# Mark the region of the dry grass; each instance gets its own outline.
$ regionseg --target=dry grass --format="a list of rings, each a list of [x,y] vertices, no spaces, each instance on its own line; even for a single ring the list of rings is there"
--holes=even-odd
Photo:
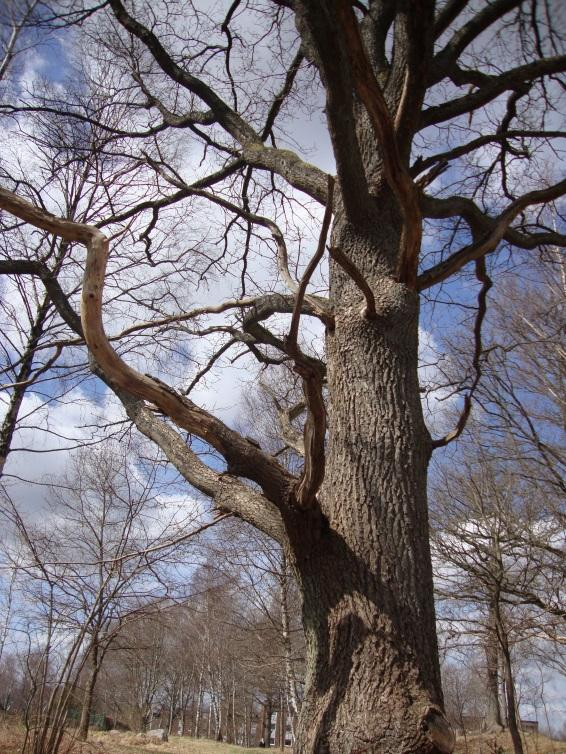
[[[25,732],[23,725],[17,720],[10,716],[0,713],[0,754],[19,754],[24,740]],[[71,730],[71,735],[65,735],[63,742],[60,749],[60,754],[106,754],[103,742],[90,742],[82,744],[75,741]]]
[[[84,743],[73,740],[72,734],[67,736],[60,754],[148,754],[152,752],[159,752],[163,754],[265,754],[265,749],[247,749],[237,746],[219,743],[205,739],[199,739],[171,737],[169,742],[160,743],[141,738],[135,733],[128,732],[122,733],[115,732],[107,733],[92,731],[88,742]],[[0,715],[0,754],[18,754],[24,738],[24,727],[11,717]]]
[[[163,754],[265,754],[265,749],[247,749],[233,745],[220,743],[206,739],[193,739],[188,737],[180,738],[173,735],[168,742],[160,743],[141,740],[135,733],[103,733],[97,732],[92,734],[92,743],[102,744],[101,754],[142,754],[157,750]]]
[[[23,730],[20,725],[15,724],[10,717],[3,715],[0,718],[0,754],[15,754],[19,749],[23,734]]]
[[[172,737],[168,743],[143,743],[132,733],[113,734],[103,733],[95,733],[92,737],[92,743],[100,744],[103,748],[96,750],[102,754],[141,754],[158,751],[162,754],[265,754],[265,749],[244,749],[237,746],[217,743],[206,739],[197,739]],[[468,735],[466,739],[459,736],[455,754],[511,754],[512,746],[509,734],[504,732],[499,734],[484,734]],[[566,743],[552,740],[537,734],[524,734],[525,754],[566,754]]]
[[[469,734],[465,737],[460,735],[457,740],[455,754],[508,754],[513,752],[511,737],[507,731],[496,734]],[[522,733],[523,745],[525,754],[566,754],[566,742],[555,741],[540,734]]]
[[[233,745],[219,743],[205,739],[198,739],[173,737],[166,743],[151,742],[140,738],[134,733],[112,733],[92,732],[87,743],[82,744],[69,738],[65,747],[69,754],[149,754],[154,751],[163,754],[266,754],[265,749],[246,749]],[[503,732],[498,734],[470,734],[458,737],[455,754],[511,754],[512,746],[509,733]],[[21,725],[9,717],[0,716],[0,754],[18,754],[23,738],[24,731]],[[542,735],[529,733],[523,735],[525,754],[566,754],[566,742],[554,741]],[[279,749],[273,749],[274,754]]]

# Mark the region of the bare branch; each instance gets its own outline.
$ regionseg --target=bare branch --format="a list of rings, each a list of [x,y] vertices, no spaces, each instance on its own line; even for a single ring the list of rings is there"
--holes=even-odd
[[[331,257],[337,262],[359,287],[365,298],[366,304],[363,310],[363,316],[371,319],[376,316],[376,309],[375,298],[371,288],[362,274],[347,255],[338,247],[329,246],[329,252]]]
[[[467,143],[446,151],[438,153],[425,159],[419,158],[416,160],[411,169],[411,174],[416,175],[437,164],[456,159],[476,150],[488,144],[495,143],[503,144],[508,140],[526,138],[530,137],[543,139],[562,138],[566,138],[566,131],[528,130],[505,130],[500,133],[483,135]]]
[[[344,0],[339,5],[342,28],[347,41],[355,88],[369,115],[380,144],[385,176],[388,183],[399,203],[404,219],[397,271],[397,278],[411,289],[415,289],[418,260],[422,236],[421,213],[416,189],[410,176],[400,157],[394,124],[383,95],[365,51],[355,16],[350,4]]]
[[[160,67],[171,79],[196,95],[206,103],[214,115],[217,121],[243,148],[242,157],[250,165],[272,171],[279,174],[288,180],[290,184],[310,195],[322,203],[326,203],[326,177],[324,172],[303,161],[293,152],[266,147],[262,142],[261,136],[237,113],[224,102],[209,86],[176,63],[153,33],[128,13],[121,0],[109,0],[109,4],[120,24],[143,43],[151,53]]]
[[[304,436],[301,436],[300,432],[296,430],[291,423],[294,418],[306,410],[306,404],[302,402],[288,409],[283,408],[277,404],[278,415],[281,429],[281,438],[286,445],[290,447],[300,455],[304,457],[305,453],[305,449]]]
[[[155,442],[163,451],[168,459],[189,483],[212,498],[218,508],[225,509],[244,519],[281,543],[285,541],[284,527],[278,508],[269,500],[234,477],[229,473],[219,473],[204,464],[188,446],[176,431],[160,419],[141,402],[119,393],[128,414],[140,432]]]
[[[0,275],[5,274],[11,274],[16,275],[20,274],[36,276],[40,278],[53,303],[64,321],[68,324],[71,329],[82,337],[82,324],[79,316],[70,305],[67,297],[56,278],[46,265],[39,261],[24,259],[17,259],[13,260],[0,260]],[[0,208],[2,205],[2,198],[3,190],[0,188]]]
[[[501,240],[505,238],[510,224],[519,213],[530,205],[543,203],[558,198],[566,193],[566,180],[559,183],[544,189],[534,191],[524,195],[513,202],[496,218],[492,220],[490,229],[478,241],[467,246],[454,253],[450,257],[419,275],[417,282],[417,287],[420,292],[450,277],[468,263],[494,251]]]
[[[269,111],[261,136],[263,141],[271,134],[276,119],[286,99],[291,91],[297,74],[304,59],[303,51],[300,48],[293,60],[285,78],[284,84],[281,90],[276,96]]]
[[[488,4],[478,12],[474,13],[471,19],[464,24],[451,38],[445,46],[434,58],[432,72],[432,81],[437,82],[444,77],[461,54],[480,34],[492,25],[499,19],[521,4],[522,0],[497,0]],[[437,21],[435,30],[437,34],[447,26],[459,13],[463,8],[463,4],[457,0],[445,6]]]
[[[184,392],[185,395],[189,395],[190,393],[202,378],[212,369],[214,365],[228,349],[234,345],[237,341],[235,338],[232,338],[221,346],[212,356],[204,367],[200,369]]]
[[[461,97],[452,99],[444,104],[429,107],[423,111],[420,128],[422,129],[434,124],[438,124],[476,110],[492,101],[505,91],[513,89],[525,83],[550,74],[564,72],[566,68],[566,56],[556,56],[535,61],[507,71],[497,76],[481,74],[481,84],[471,71],[460,71],[462,76],[458,76],[458,71],[453,71],[452,75],[456,84],[462,85],[471,83],[480,86],[477,90]]]
[[[37,208],[5,189],[0,189],[0,207],[37,227],[44,229],[69,241],[78,241],[86,245],[87,251],[82,297],[81,319],[86,342],[95,361],[113,387],[153,403],[181,427],[205,440],[226,458],[229,464],[259,484],[270,499],[280,505],[286,499],[289,485],[294,478],[271,457],[267,455],[225,425],[219,420],[164,384],[138,372],[126,364],[108,342],[102,322],[102,298],[108,250],[108,239],[95,227],[60,219]]]
[[[438,14],[435,23],[435,38],[438,38],[453,22],[469,3],[469,0],[448,0]]]
[[[476,260],[476,276],[481,285],[478,295],[478,306],[474,326],[474,347],[472,365],[475,375],[471,385],[464,398],[464,406],[455,428],[444,437],[432,442],[433,449],[445,446],[459,437],[465,428],[472,408],[472,400],[481,378],[482,372],[481,361],[483,349],[482,344],[482,327],[487,309],[487,295],[493,284],[486,270],[485,257]]]

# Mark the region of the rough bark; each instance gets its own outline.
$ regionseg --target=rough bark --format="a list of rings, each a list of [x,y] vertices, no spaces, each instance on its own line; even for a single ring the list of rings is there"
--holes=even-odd
[[[381,262],[397,244],[395,225],[367,234],[356,233],[346,224],[336,224],[334,240],[363,272],[376,294],[377,316],[373,321],[363,317],[358,288],[336,266],[332,273],[332,296],[338,304],[335,329],[327,335],[329,391],[332,397],[329,413],[328,473],[320,496],[321,512],[291,514],[287,522],[294,562],[303,596],[307,652],[306,688],[297,745],[298,752],[349,754],[353,751],[382,752],[450,752],[454,737],[441,711],[442,699],[437,653],[428,532],[426,477],[432,443],[423,421],[417,378],[418,303],[416,295],[394,280],[393,271]]]

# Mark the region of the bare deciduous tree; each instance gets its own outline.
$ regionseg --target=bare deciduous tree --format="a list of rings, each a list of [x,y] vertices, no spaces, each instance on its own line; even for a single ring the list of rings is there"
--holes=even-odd
[[[566,237],[550,224],[549,207],[558,218],[566,183],[555,176],[551,162],[564,133],[557,121],[564,94],[559,79],[566,69],[564,30],[552,22],[551,3],[497,0],[481,6],[463,1],[363,2],[308,0],[232,3],[229,9],[111,0],[85,24],[85,33],[103,35],[106,51],[97,53],[105,75],[124,93],[123,118],[107,127],[119,152],[154,179],[128,208],[108,212],[104,230],[53,215],[17,195],[17,183],[0,191],[0,207],[26,222],[87,249],[82,292],[82,324],[74,326],[88,346],[96,373],[115,391],[138,430],[154,441],[191,485],[281,543],[301,590],[308,651],[305,694],[297,743],[299,752],[451,752],[455,741],[443,714],[428,536],[426,481],[430,455],[462,434],[481,375],[482,327],[494,271],[503,277],[506,261],[548,244],[564,246]],[[196,383],[179,376],[169,385],[136,367],[136,354],[123,358],[128,336],[153,330],[183,338],[176,353],[184,360],[195,337],[210,337],[209,354],[195,380],[208,373],[229,351],[274,369],[283,362],[301,377],[304,463],[298,475],[187,395]],[[208,244],[211,270],[239,283],[234,295],[194,308],[165,288],[152,300],[150,317],[108,337],[102,323],[111,298],[105,286],[107,260],[129,260],[117,285],[126,290],[125,275],[138,264],[156,264],[151,241],[163,234],[182,249],[196,224],[209,236],[213,218],[220,251]],[[454,430],[434,440],[424,424],[417,373],[419,300],[443,300],[440,290],[474,310],[470,379]],[[308,162],[292,119],[292,99],[306,107],[323,103],[336,174]],[[17,118],[37,107],[65,112],[70,122],[98,124],[100,109],[81,114],[73,101],[30,102],[17,97],[2,110]],[[134,218],[146,218],[138,249],[112,243],[109,234]],[[304,322],[311,318],[325,328],[325,359],[305,343]],[[309,212],[321,222],[318,241],[306,260],[303,217]],[[39,258],[33,270],[15,258],[10,271],[48,277],[49,263]],[[328,249],[329,286],[313,275]],[[186,161],[188,144],[202,155],[201,163]],[[159,341],[144,354],[160,364]],[[468,281],[476,281],[477,303],[470,299]],[[178,207],[177,229],[166,219]],[[203,447],[217,460],[206,464]],[[253,81],[269,81],[260,92]]]
[[[502,719],[499,710],[499,678],[505,684],[506,718],[516,754],[522,754],[523,748],[520,735],[519,710],[512,658],[517,647],[550,640],[558,623],[563,625],[564,555],[561,527],[543,515],[544,503],[537,500],[539,515],[535,517],[533,501],[523,499],[529,492],[507,472],[497,468],[496,464],[482,458],[474,464],[463,463],[458,471],[453,470],[442,475],[435,483],[435,509],[437,513],[433,549],[437,574],[437,591],[441,603],[456,605],[456,612],[450,617],[441,607],[441,616],[458,626],[456,635],[480,638],[485,655],[486,723],[488,727],[501,727]],[[547,548],[555,550],[555,560],[547,558]],[[535,542],[542,539],[548,543],[540,551]]]
[[[20,611],[26,608],[31,651],[37,655],[28,666],[31,684],[25,717],[27,736],[22,750],[27,754],[57,754],[62,744],[72,699],[81,698],[81,712],[77,734],[83,740],[87,738],[94,691],[101,665],[109,648],[125,625],[134,621],[147,610],[156,610],[159,604],[172,598],[171,577],[166,575],[170,553],[203,529],[198,527],[199,512],[190,506],[180,515],[178,508],[167,510],[156,494],[155,465],[142,471],[135,468],[133,450],[109,444],[96,450],[86,449],[72,460],[72,468],[53,490],[50,516],[53,530],[49,531],[42,521],[28,521],[5,491],[0,513],[7,532],[5,551],[15,578]]]

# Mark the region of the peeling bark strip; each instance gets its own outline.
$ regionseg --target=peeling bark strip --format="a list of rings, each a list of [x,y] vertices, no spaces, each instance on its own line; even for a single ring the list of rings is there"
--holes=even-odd
[[[333,212],[334,180],[329,176],[328,183],[328,198],[319,239],[316,252],[308,265],[297,291],[289,332],[286,342],[286,349],[296,363],[295,370],[302,378],[307,415],[304,427],[304,469],[295,494],[297,503],[302,507],[313,507],[316,501],[316,495],[323,481],[325,472],[326,408],[323,395],[323,382],[321,373],[309,360],[304,358],[297,344],[300,317],[307,286],[324,253]]]
[[[348,51],[352,68],[354,86],[369,115],[380,144],[385,176],[399,203],[403,217],[403,223],[397,271],[397,279],[408,286],[411,290],[415,290],[418,264],[422,235],[422,219],[417,190],[407,169],[403,164],[398,148],[396,128],[373,70],[365,52],[357,21],[351,3],[347,0],[341,0],[338,4],[338,12],[348,46]],[[407,68],[398,114],[400,120],[405,100],[409,73]]]

